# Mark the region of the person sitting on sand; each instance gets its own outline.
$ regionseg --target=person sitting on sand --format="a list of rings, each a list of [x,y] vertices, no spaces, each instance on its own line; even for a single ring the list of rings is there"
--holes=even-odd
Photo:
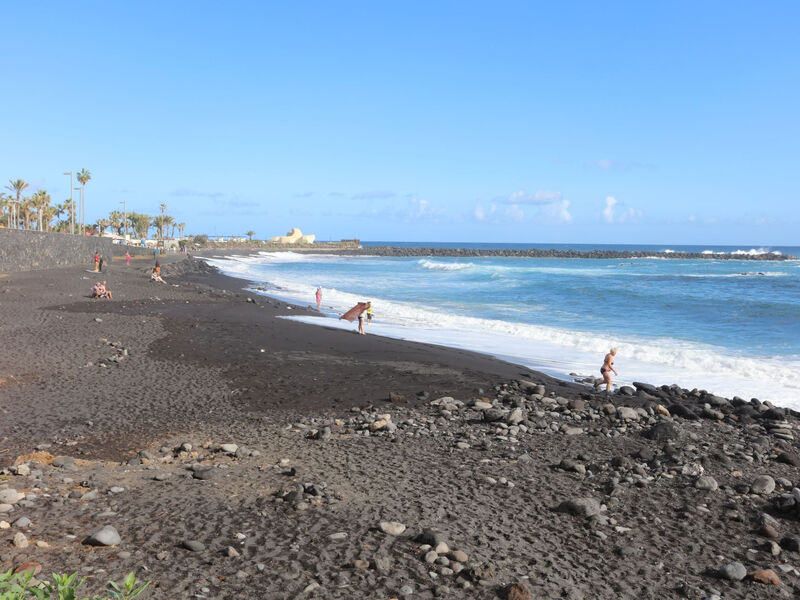
[[[92,293],[91,297],[93,298],[97,298],[99,297],[99,293],[100,287],[101,286],[100,282],[96,282],[94,286],[92,288]]]
[[[160,268],[161,267],[158,266],[154,267],[151,276],[151,280],[158,282],[165,283],[160,274]]]
[[[611,348],[609,353],[605,356],[603,365],[600,370],[603,377],[603,380],[597,380],[594,385],[596,391],[604,382],[606,385],[606,393],[610,392],[612,383],[611,374],[612,370],[615,375],[620,376],[614,367],[614,358],[617,352],[617,348]]]

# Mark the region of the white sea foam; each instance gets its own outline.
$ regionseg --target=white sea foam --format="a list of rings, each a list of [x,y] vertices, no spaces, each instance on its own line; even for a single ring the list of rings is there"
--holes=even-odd
[[[423,259],[416,261],[422,268],[431,270],[448,271],[457,271],[465,269],[474,268],[475,264],[471,263],[439,262],[426,259]]]

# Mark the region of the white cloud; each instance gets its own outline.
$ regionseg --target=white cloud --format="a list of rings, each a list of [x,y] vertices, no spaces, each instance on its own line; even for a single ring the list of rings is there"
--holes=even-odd
[[[571,222],[573,218],[569,211],[570,201],[568,200],[561,200],[561,201],[550,205],[545,208],[543,212],[552,220],[567,223]]]
[[[613,223],[614,219],[614,207],[618,202],[616,198],[609,196],[607,196],[605,202],[606,205],[603,211],[603,217],[605,221],[609,223]]]
[[[696,215],[693,214],[689,216],[687,220],[692,223],[696,221],[697,218]]]
[[[475,206],[474,213],[475,218],[479,221],[484,221],[491,220],[494,215],[496,211],[496,206],[493,202],[486,210],[482,204],[478,204]]]
[[[554,203],[560,201],[562,197],[561,192],[546,190],[540,190],[533,193],[529,193],[524,190],[520,190],[511,194],[504,202],[510,204],[525,204],[542,205]]]
[[[608,223],[623,223],[627,221],[635,221],[642,217],[643,213],[641,210],[621,204],[615,197],[609,196],[605,200],[605,206],[602,212],[603,219]]]

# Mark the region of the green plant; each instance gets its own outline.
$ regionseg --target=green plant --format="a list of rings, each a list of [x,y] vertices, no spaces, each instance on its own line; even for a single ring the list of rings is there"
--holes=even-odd
[[[37,586],[29,584],[33,577],[33,571],[15,574],[10,570],[6,572],[0,572],[0,600],[130,600],[137,597],[149,586],[150,582],[138,585],[135,573],[131,572],[125,579],[121,585],[112,581],[107,584],[111,589],[107,592],[110,596],[100,598],[78,597],[77,592],[78,588],[86,581],[85,577],[77,582],[78,572],[71,575],[61,574],[51,574],[52,582],[45,582]]]
[[[129,600],[138,596],[148,587],[150,583],[149,581],[137,587],[137,580],[134,572],[130,572],[123,582],[122,586],[112,581],[108,585],[112,589],[108,592],[113,600]]]

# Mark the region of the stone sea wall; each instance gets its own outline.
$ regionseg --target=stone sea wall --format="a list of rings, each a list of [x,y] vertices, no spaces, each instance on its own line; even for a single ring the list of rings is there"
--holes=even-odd
[[[85,265],[89,268],[92,264],[92,257],[96,250],[106,261],[115,256],[124,256],[126,249],[133,255],[152,254],[152,250],[113,244],[110,238],[88,237],[60,233],[0,228],[0,272],[14,272],[47,269],[66,266]]]

